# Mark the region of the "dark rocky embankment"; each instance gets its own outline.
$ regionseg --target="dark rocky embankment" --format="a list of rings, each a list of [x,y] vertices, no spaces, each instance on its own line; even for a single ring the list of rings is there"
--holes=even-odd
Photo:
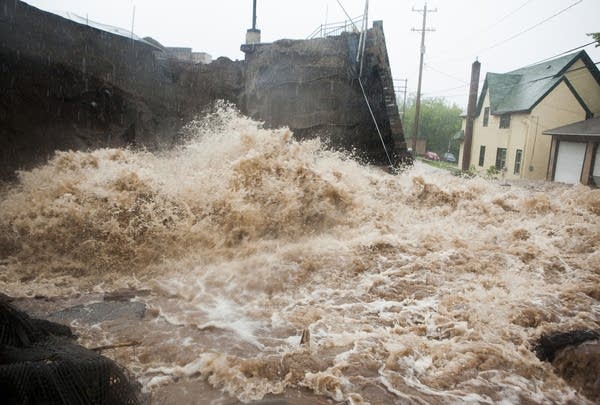
[[[596,404],[600,401],[600,333],[592,330],[574,330],[566,332],[555,332],[541,336],[534,348],[535,353],[540,360],[547,361],[551,363],[556,373],[565,379],[569,385],[580,391],[589,399]]]
[[[26,169],[44,161],[56,150],[84,150],[103,147],[139,146],[154,150],[169,147],[177,142],[179,128],[218,99],[235,103],[242,112],[265,122],[267,126],[288,126],[300,137],[322,136],[328,138],[334,148],[355,149],[375,162],[386,163],[380,141],[358,85],[356,57],[358,34],[299,41],[282,40],[271,44],[261,44],[247,54],[246,61],[232,61],[224,57],[206,65],[182,62],[171,58],[157,42],[152,40],[140,41],[107,32],[42,11],[17,0],[0,0],[0,178],[10,178],[16,169]],[[397,111],[388,107],[393,88],[381,22],[368,33],[363,82],[388,149],[404,153],[405,145]]]
[[[137,145],[152,148],[161,148],[172,144],[178,128],[191,117],[214,100],[221,98],[236,102],[241,87],[242,71],[240,64],[222,58],[209,65],[182,64],[170,59],[161,58],[162,50],[150,42],[135,41],[68,20],[56,15],[44,12],[19,1],[1,0],[0,5],[0,153],[0,176],[7,177],[16,169],[29,167],[43,161],[56,150],[83,149],[111,146]]]

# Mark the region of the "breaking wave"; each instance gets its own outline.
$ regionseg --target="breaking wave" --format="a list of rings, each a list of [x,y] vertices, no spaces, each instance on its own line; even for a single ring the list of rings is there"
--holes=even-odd
[[[117,149],[105,149],[92,152],[57,152],[47,165],[28,172],[20,172],[20,185],[9,191],[1,205],[0,228],[4,254],[20,262],[20,271],[27,270],[33,275],[48,272],[70,273],[143,272],[145,267],[162,259],[179,257],[190,251],[202,251],[208,256],[234,255],[235,251],[259,240],[290,240],[354,222],[347,214],[355,202],[351,186],[345,182],[335,164],[340,161],[347,167],[358,165],[335,153],[322,151],[319,141],[300,143],[292,140],[290,130],[266,131],[255,122],[241,116],[231,107],[222,106],[209,120],[192,122],[185,129],[195,135],[183,148],[163,155]]]

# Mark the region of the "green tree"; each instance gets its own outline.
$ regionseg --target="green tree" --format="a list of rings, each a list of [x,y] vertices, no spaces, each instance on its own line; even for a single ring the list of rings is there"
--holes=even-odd
[[[459,106],[454,103],[450,104],[442,97],[426,98],[421,100],[419,128],[417,139],[427,138],[427,149],[438,153],[440,156],[449,149],[458,158],[459,142],[451,139],[461,127],[462,118],[460,117],[462,110]],[[412,133],[415,114],[415,97],[411,96],[407,101],[405,117],[403,122],[403,126],[406,138],[412,138]]]
[[[593,37],[592,38],[598,43],[594,46],[599,47],[600,45],[600,32],[596,33],[590,33],[586,35]]]

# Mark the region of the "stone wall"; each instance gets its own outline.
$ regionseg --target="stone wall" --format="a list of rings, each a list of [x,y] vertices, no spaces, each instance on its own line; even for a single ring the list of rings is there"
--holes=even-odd
[[[299,138],[321,136],[330,140],[332,147],[362,151],[367,158],[379,163],[387,163],[383,149],[358,84],[358,66],[355,60],[359,38],[358,34],[346,33],[340,36],[308,40],[283,40],[270,44],[253,45],[244,62],[220,58],[209,64],[196,64],[165,57],[164,48],[154,41],[139,41],[113,34],[42,11],[17,0],[0,0],[0,160],[0,179],[12,177],[16,169],[26,169],[45,161],[56,150],[76,149],[83,150],[100,147],[141,146],[151,149],[170,147],[178,140],[178,129],[217,99],[225,99],[237,105],[242,112],[265,122],[270,127],[289,126]],[[385,99],[386,88],[393,88],[381,24],[376,24],[367,37],[365,63],[362,80],[389,151],[404,145],[401,125],[395,129]]]

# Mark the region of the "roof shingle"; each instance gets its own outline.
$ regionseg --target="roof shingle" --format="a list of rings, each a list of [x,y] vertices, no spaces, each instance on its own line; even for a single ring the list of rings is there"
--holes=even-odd
[[[481,113],[484,98],[488,88],[490,96],[490,114],[499,115],[508,113],[530,111],[548,93],[565,78],[564,73],[581,57],[587,66],[591,63],[593,75],[598,79],[598,70],[584,50],[574,53],[502,74],[494,73],[487,73],[477,107],[477,116]]]
[[[589,136],[600,137],[600,117],[586,120],[544,131],[543,134],[550,135],[575,136]]]

